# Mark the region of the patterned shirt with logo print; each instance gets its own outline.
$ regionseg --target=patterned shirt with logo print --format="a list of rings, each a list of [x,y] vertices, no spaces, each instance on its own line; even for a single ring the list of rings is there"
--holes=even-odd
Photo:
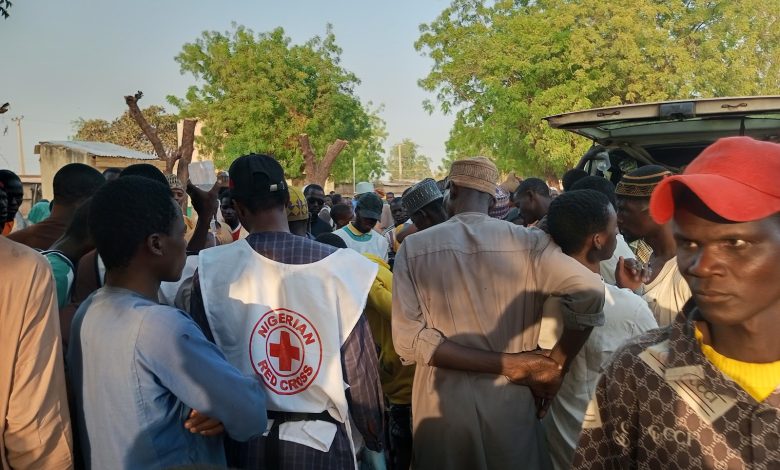
[[[587,412],[572,469],[741,468],[780,469],[780,389],[776,389],[765,401],[757,402],[736,383],[713,366],[703,354],[695,337],[695,322],[703,319],[691,301],[686,308],[669,327],[649,332],[629,342],[617,352],[601,378]]]

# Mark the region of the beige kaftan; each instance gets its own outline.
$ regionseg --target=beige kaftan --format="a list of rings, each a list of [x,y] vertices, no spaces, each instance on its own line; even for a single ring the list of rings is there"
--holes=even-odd
[[[540,448],[540,430],[532,395],[527,387],[511,384],[502,376],[455,371],[427,366],[435,350],[445,338],[468,347],[498,352],[521,352],[536,349],[543,303],[551,294],[560,298],[555,303],[567,326],[575,328],[602,324],[603,320],[604,289],[600,277],[561,252],[545,233],[520,227],[476,212],[456,215],[447,222],[406,238],[395,260],[393,299],[393,337],[395,348],[405,363],[417,363],[413,389],[414,469],[530,469],[542,467],[546,458]]]
[[[50,267],[47,261],[32,249],[0,236],[0,352],[0,463],[0,469],[43,469],[50,470],[69,469],[73,467],[71,432],[67,400],[56,293]]]

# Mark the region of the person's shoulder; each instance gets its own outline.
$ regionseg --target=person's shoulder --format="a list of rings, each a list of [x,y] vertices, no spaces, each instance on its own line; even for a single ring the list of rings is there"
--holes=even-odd
[[[651,364],[648,364],[648,354],[653,357],[658,357],[668,351],[668,342],[670,337],[671,327],[664,327],[655,329],[648,331],[628,340],[620,347],[615,352],[610,362],[607,372],[616,368],[621,368],[625,369],[638,367],[647,368],[652,368]],[[658,354],[652,354],[653,351]]]
[[[144,302],[137,305],[139,311],[138,314],[142,316],[140,334],[149,338],[160,338],[163,340],[172,336],[191,333],[198,328],[188,314],[183,311],[171,306],[149,302]]]
[[[49,265],[45,257],[38,251],[24,244],[12,240],[8,237],[0,237],[0,259],[3,259],[3,269],[7,274],[15,277],[19,275],[18,269],[23,268],[36,270],[41,269],[48,269]]]
[[[605,283],[606,294],[608,298],[620,312],[634,312],[647,305],[647,301],[627,288],[620,288],[614,285]]]

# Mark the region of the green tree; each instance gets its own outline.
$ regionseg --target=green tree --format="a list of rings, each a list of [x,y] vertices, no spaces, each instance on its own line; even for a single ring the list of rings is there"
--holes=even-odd
[[[405,139],[400,143],[393,145],[387,155],[387,161],[386,166],[392,180],[396,181],[401,180],[408,180],[417,181],[426,178],[432,177],[431,164],[431,159],[418,153],[419,146],[409,139]]]
[[[308,134],[313,149],[321,160],[327,146],[339,138],[350,142],[331,168],[331,175],[337,182],[352,181],[352,157],[364,174],[379,174],[382,170],[381,145],[383,125],[378,117],[364,106],[354,92],[359,79],[340,65],[341,50],[337,45],[330,24],[324,38],[316,37],[300,45],[293,45],[281,27],[259,35],[241,25],[228,32],[205,32],[195,42],[186,44],[176,59],[183,73],[191,73],[201,84],[190,87],[183,98],[168,96],[169,102],[178,107],[184,116],[197,118],[203,122],[202,136],[197,139],[202,150],[213,155],[217,167],[226,168],[236,157],[249,152],[263,152],[273,154],[280,162],[290,178],[300,177],[303,171],[303,155],[298,143],[299,134]]]
[[[77,140],[108,142],[123,146],[143,152],[154,153],[154,148],[127,110],[119,117],[110,122],[102,119],[86,119],[80,118],[73,122],[75,134],[73,138]],[[142,113],[149,123],[155,128],[167,151],[175,151],[177,147],[177,128],[178,116],[166,113],[162,106],[152,105],[142,110]]]
[[[457,114],[447,145],[449,158],[481,154],[493,158],[500,169],[524,172],[559,173],[577,161],[591,142],[565,132],[548,128],[543,116],[596,107],[663,100],[776,93],[780,85],[780,35],[777,0],[669,0],[637,0],[630,5],[618,0],[501,0],[493,2],[474,0],[456,0],[432,23],[422,25],[416,48],[433,59],[432,71],[418,83],[436,96],[436,102],[425,102],[430,111],[437,103],[443,112]]]

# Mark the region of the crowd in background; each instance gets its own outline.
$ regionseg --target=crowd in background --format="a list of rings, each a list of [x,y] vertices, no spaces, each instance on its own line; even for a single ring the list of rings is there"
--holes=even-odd
[[[84,164],[66,164],[53,177],[53,201],[40,201],[21,220],[22,181],[9,170],[0,170],[0,266],[0,407],[3,413],[0,455],[1,468],[203,468],[300,469],[709,468],[775,468],[780,460],[780,347],[775,339],[780,298],[780,145],[741,137],[717,140],[678,175],[659,165],[644,165],[621,176],[618,184],[576,168],[564,174],[560,192],[538,177],[504,181],[491,160],[479,156],[453,162],[446,180],[424,179],[396,196],[360,182],[352,199],[316,186],[291,187],[279,163],[268,154],[239,156],[208,192],[144,163],[102,173]],[[183,210],[188,199],[195,213]]]

